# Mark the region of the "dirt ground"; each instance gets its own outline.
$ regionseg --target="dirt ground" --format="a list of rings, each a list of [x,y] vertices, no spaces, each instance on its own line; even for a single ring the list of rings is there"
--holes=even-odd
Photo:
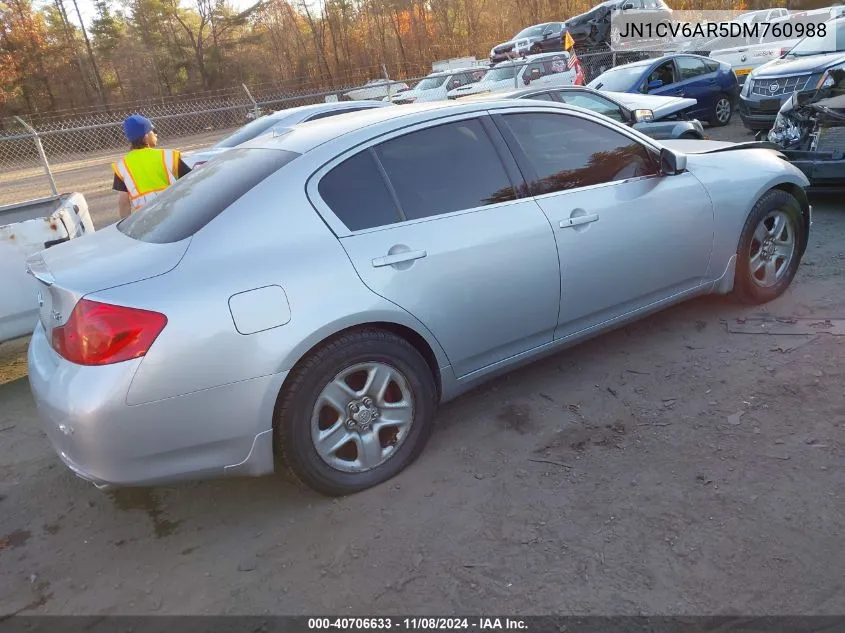
[[[504,614],[842,614],[845,610],[843,583],[845,518],[843,452],[845,445],[845,337],[822,333],[825,319],[845,319],[845,215],[841,199],[816,199],[811,243],[792,289],[770,305],[748,309],[721,297],[695,300],[562,353],[489,384],[442,408],[433,438],[419,461],[388,484],[351,497],[331,501],[295,487],[284,477],[189,483],[178,487],[100,492],[70,474],[54,455],[39,427],[20,361],[25,341],[0,347],[0,484],[0,613],[53,614]],[[783,335],[730,332],[752,326],[758,316],[779,317]]]

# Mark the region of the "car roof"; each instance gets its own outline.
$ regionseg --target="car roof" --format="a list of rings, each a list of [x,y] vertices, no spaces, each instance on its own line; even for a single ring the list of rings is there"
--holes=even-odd
[[[276,133],[258,137],[239,146],[241,148],[286,150],[298,153],[305,153],[327,142],[366,127],[373,127],[403,119],[407,125],[447,116],[469,113],[482,113],[488,110],[500,108],[521,108],[554,107],[589,113],[586,109],[556,103],[527,100],[498,99],[487,101],[437,101],[384,108],[369,109],[325,118],[297,125]],[[393,130],[395,126],[387,126]]]

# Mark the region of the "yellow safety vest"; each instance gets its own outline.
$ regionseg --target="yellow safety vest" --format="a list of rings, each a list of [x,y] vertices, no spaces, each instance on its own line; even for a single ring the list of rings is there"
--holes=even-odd
[[[149,202],[165,189],[177,180],[180,155],[179,151],[151,148],[133,149],[124,157],[112,165],[114,172],[124,183],[129,194],[133,213]]]

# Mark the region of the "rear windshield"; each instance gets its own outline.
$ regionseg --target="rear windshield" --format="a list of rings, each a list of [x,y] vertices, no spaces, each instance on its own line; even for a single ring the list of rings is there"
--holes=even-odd
[[[149,243],[165,243],[176,242],[191,236],[267,177],[297,157],[298,153],[281,150],[240,148],[224,152],[179,180],[147,205],[118,224],[118,229],[129,237]]]
[[[268,130],[278,122],[278,119],[270,116],[263,116],[238,129],[237,131],[217,142],[213,147],[218,148],[230,148],[253,139]]]

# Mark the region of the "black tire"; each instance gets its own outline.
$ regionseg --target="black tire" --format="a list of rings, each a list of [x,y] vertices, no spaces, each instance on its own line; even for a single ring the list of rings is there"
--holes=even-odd
[[[714,127],[722,127],[728,125],[733,115],[734,111],[733,103],[728,95],[724,94],[721,94],[714,105],[709,124]],[[724,106],[727,107],[727,117],[720,118],[720,106]]]
[[[432,370],[419,352],[404,339],[392,333],[376,329],[367,329],[343,334],[314,351],[295,368],[282,395],[275,422],[276,438],[283,460],[296,479],[308,487],[326,496],[339,496],[354,493],[372,487],[392,478],[412,463],[421,453],[431,434],[437,405],[437,390]],[[319,396],[324,387],[346,368],[365,362],[377,362],[389,365],[403,375],[413,395],[413,421],[407,436],[387,461],[369,471],[355,473],[345,472],[331,466],[320,457],[311,438],[311,418]]]
[[[805,233],[801,207],[797,199],[786,191],[775,189],[765,193],[755,205],[747,219],[740,237],[737,253],[737,261],[733,294],[741,302],[754,305],[770,302],[784,293],[791,283],[799,267],[807,237]],[[759,225],[772,211],[783,211],[794,237],[794,249],[791,260],[782,277],[773,285],[765,288],[755,281],[752,274],[750,260],[756,242],[754,234]]]

